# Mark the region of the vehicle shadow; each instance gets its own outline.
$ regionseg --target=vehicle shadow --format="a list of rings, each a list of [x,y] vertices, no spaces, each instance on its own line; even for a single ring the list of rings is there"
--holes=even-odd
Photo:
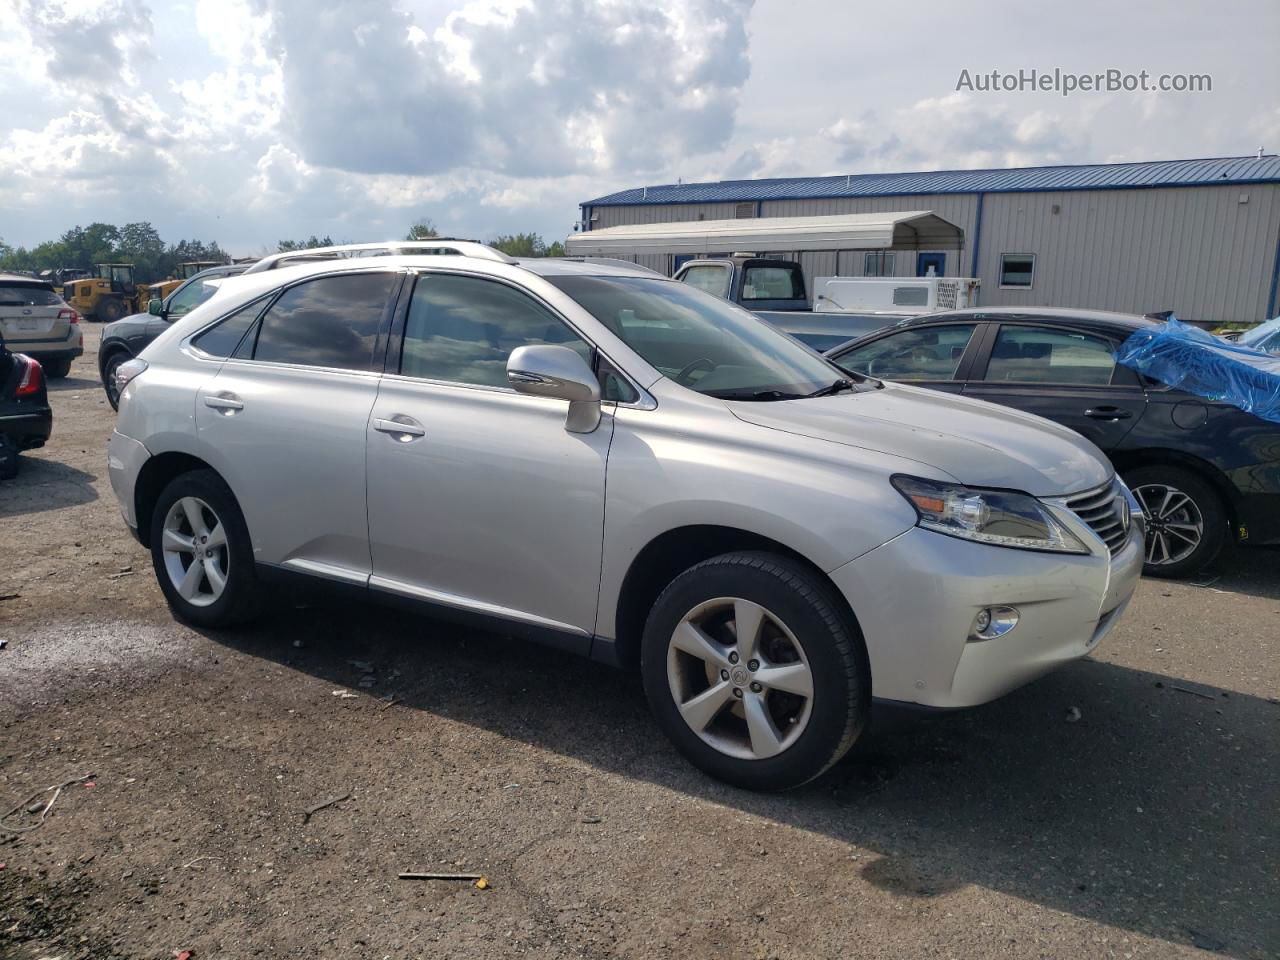
[[[49,392],[59,392],[80,391],[94,389],[102,389],[100,381],[79,377],[69,376],[63,378],[46,380],[46,386]]]
[[[1274,546],[1249,546],[1229,545],[1207,569],[1186,581],[1194,585],[1228,592],[1245,594],[1273,599],[1280,599],[1280,547]]]
[[[1208,689],[1173,678],[1086,659],[986,707],[869,735],[831,772],[800,791],[779,795],[752,794],[713,782],[686,764],[657,731],[635,679],[605,667],[520,641],[396,611],[325,604],[280,615],[251,631],[209,634],[222,644],[338,684],[355,686],[361,673],[350,660],[370,661],[378,678],[372,695],[393,695],[399,704],[576,758],[608,772],[642,780],[877,852],[859,873],[865,881],[906,898],[932,898],[972,883],[1084,919],[1234,956],[1275,955],[1280,948],[1280,870],[1276,850],[1280,781],[1276,736],[1280,705],[1250,695]],[[1069,706],[1081,711],[1077,722],[1064,722]]]
[[[97,499],[99,495],[93,485],[96,478],[87,472],[55,461],[24,454],[19,457],[19,471],[16,477],[0,482],[0,518],[36,513],[89,503]]]

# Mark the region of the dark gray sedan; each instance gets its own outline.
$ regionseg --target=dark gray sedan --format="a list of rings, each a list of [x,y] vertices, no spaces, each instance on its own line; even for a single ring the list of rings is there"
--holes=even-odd
[[[118,392],[114,382],[116,370],[120,364],[136,356],[172,322],[190,311],[213,295],[220,281],[228,277],[244,273],[251,264],[233,264],[210,268],[193,276],[177,288],[164,300],[151,300],[148,312],[128,316],[105,326],[98,356],[100,375],[107,397],[113,408],[118,406]]]

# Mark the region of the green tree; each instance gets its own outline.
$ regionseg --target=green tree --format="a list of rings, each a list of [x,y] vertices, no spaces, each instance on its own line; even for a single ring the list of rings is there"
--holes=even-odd
[[[135,268],[135,279],[141,283],[151,283],[172,275],[172,265],[166,256],[166,247],[157,230],[148,222],[135,222],[127,224],[119,230],[119,237],[112,259],[133,264]]]
[[[437,238],[439,234],[433,223],[430,219],[420,219],[412,224],[405,238],[407,241],[416,241]]]
[[[488,245],[512,257],[521,258],[542,257],[547,255],[547,249],[545,243],[541,237],[534,233],[519,233],[512,235],[501,235],[491,240]]]
[[[314,234],[304,241],[284,240],[278,241],[277,252],[285,252],[331,246],[335,245],[331,237],[327,235],[320,239]]]

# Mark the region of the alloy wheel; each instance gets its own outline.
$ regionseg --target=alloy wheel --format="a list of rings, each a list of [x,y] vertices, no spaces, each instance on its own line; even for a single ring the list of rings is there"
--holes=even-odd
[[[188,496],[175,501],[166,514],[162,534],[162,549],[166,573],[180,596],[194,606],[210,606],[221,597],[226,588],[230,559],[224,524],[206,502],[196,497]]]
[[[783,621],[765,607],[746,599],[727,597],[700,602],[679,621],[668,643],[667,678],[679,715],[702,740],[720,752],[739,759],[765,759],[780,754],[794,744],[806,728],[812,711],[813,675],[802,645]]]
[[[1200,508],[1191,496],[1171,485],[1149,482],[1135,487],[1131,490],[1146,516],[1147,539],[1146,544],[1146,563],[1153,566],[1173,564],[1186,559],[1200,546],[1204,535],[1204,521]]]

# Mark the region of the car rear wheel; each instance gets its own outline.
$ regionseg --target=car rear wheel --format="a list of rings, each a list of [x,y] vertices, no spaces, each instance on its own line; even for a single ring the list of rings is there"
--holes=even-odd
[[[1177,578],[1194,574],[1214,560],[1226,541],[1228,517],[1222,500],[1209,484],[1194,473],[1178,467],[1155,465],[1130,471],[1124,477],[1146,517],[1146,554],[1143,573],[1150,576]]]
[[[661,728],[691,763],[716,778],[748,789],[779,790],[800,786],[824,772],[850,748],[865,724],[871,690],[861,636],[821,577],[788,558],[770,553],[740,552],[713,557],[678,576],[664,591],[649,614],[642,645],[642,674],[647,697]]]
[[[165,487],[153,509],[150,534],[153,565],[161,587],[173,611],[182,619],[198,626],[225,627],[251,619],[259,612],[260,597],[248,531],[235,498],[221,478],[211,470],[198,470],[178,476]]]
[[[43,361],[41,363],[44,375],[49,379],[59,379],[64,378],[69,374],[71,366],[71,361],[68,357],[62,359]]]

